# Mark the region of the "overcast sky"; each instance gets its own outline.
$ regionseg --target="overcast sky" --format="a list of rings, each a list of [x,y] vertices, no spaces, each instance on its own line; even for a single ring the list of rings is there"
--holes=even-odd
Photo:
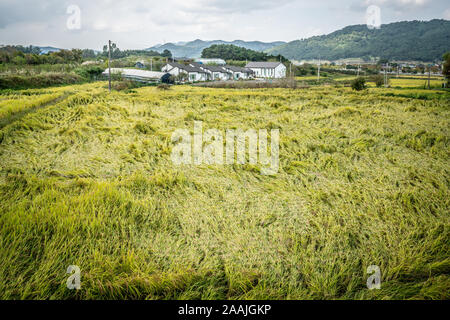
[[[122,49],[144,49],[159,43],[196,40],[232,40],[289,41],[332,32],[348,25],[365,23],[365,13],[368,5],[378,5],[381,10],[381,20],[383,24],[397,21],[412,20],[450,19],[450,0],[307,0],[149,0],[145,1],[129,0],[38,0],[0,0],[0,44],[47,45],[63,48],[87,48],[100,49],[110,38]],[[76,11],[68,12],[68,8],[75,4],[80,10],[80,28],[77,29]]]

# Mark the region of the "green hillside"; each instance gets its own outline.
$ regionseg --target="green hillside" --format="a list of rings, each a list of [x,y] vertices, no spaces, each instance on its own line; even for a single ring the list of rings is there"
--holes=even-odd
[[[433,20],[429,21],[420,21],[400,22],[382,25],[380,29],[368,29],[366,25],[358,25],[350,26],[327,35],[317,36],[302,40],[293,41],[267,50],[269,54],[280,54],[288,58],[297,60],[322,58],[328,60],[334,60],[346,58],[362,58],[377,57],[398,60],[410,60],[429,61],[440,60],[445,52],[450,50],[450,21],[444,20]]]

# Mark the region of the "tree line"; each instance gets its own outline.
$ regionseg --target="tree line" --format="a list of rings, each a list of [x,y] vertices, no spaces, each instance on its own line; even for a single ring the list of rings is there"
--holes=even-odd
[[[231,60],[242,61],[246,60],[251,61],[275,61],[288,62],[290,61],[281,55],[269,55],[265,53],[233,45],[225,44],[216,44],[204,49],[202,52],[202,58],[220,58],[226,60]]]
[[[0,48],[0,64],[29,65],[54,64],[75,64],[80,63],[86,60],[105,59],[108,57],[108,46],[105,45],[102,52],[97,52],[91,49],[76,49],[66,50],[62,49],[58,51],[42,54],[40,47],[30,46],[13,46],[11,45]],[[113,42],[112,46],[111,55],[111,59],[119,59],[134,55],[145,56],[153,56],[172,57],[170,50],[164,50],[163,54],[156,51],[136,50],[120,50]]]
[[[147,56],[159,56],[171,58],[172,54],[169,50],[165,49],[162,53],[152,50],[120,50],[115,43],[111,43],[111,58],[114,59],[118,59],[123,58],[134,55]],[[108,45],[104,45],[102,53],[101,52],[99,56],[108,57],[109,51]],[[97,56],[92,56],[92,53],[90,52],[91,57],[94,58]]]
[[[8,46],[0,48],[0,63],[3,64],[30,65],[49,64],[57,64],[78,63],[82,62],[83,50],[79,49],[66,50],[62,50],[55,52],[50,52],[46,54],[40,54],[41,49],[37,47]]]

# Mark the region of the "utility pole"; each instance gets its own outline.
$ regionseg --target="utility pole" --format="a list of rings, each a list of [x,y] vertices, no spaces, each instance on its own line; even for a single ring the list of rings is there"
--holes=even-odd
[[[108,45],[109,50],[108,57],[108,61],[109,77],[109,92],[111,92],[111,68],[110,64],[111,56],[111,40],[109,40]]]
[[[431,71],[431,67],[429,64],[428,69],[428,87],[429,91],[431,89],[430,85]]]
[[[320,74],[321,60],[319,56],[318,71],[318,83],[320,80]]]
[[[290,63],[290,69],[289,74],[291,78],[292,76],[292,63]]]
[[[152,70],[152,57],[150,60],[151,68],[151,72]]]
[[[360,69],[361,65],[359,63],[358,67],[357,76],[358,78],[360,74]]]

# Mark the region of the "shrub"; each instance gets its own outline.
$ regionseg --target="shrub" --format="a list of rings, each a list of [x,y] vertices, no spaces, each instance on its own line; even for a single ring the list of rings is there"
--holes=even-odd
[[[162,90],[168,90],[170,89],[170,85],[169,85],[165,83],[161,84],[160,83],[157,87],[157,89]]]
[[[76,73],[82,77],[89,80],[93,80],[100,76],[104,70],[102,67],[98,66],[87,66],[89,67],[84,67],[78,68],[74,70],[75,72]]]
[[[63,85],[79,83],[83,82],[83,78],[76,74],[72,73],[44,73],[46,74],[28,75],[19,75],[15,74],[5,75],[0,76],[0,89],[19,89],[36,88],[40,88],[47,87],[55,85]]]
[[[352,81],[351,86],[353,90],[360,91],[366,89],[366,82],[364,78],[360,77],[358,77]]]
[[[163,83],[169,84],[173,84],[175,81],[175,76],[171,75],[167,73],[166,74],[162,76],[161,81]]]
[[[112,85],[112,89],[118,91],[133,89],[139,87],[139,84],[133,81],[129,80],[121,80],[123,81],[118,81],[113,83]]]
[[[376,86],[377,87],[382,87],[384,84],[384,77],[381,75],[377,75],[377,77],[376,75],[374,79]]]

